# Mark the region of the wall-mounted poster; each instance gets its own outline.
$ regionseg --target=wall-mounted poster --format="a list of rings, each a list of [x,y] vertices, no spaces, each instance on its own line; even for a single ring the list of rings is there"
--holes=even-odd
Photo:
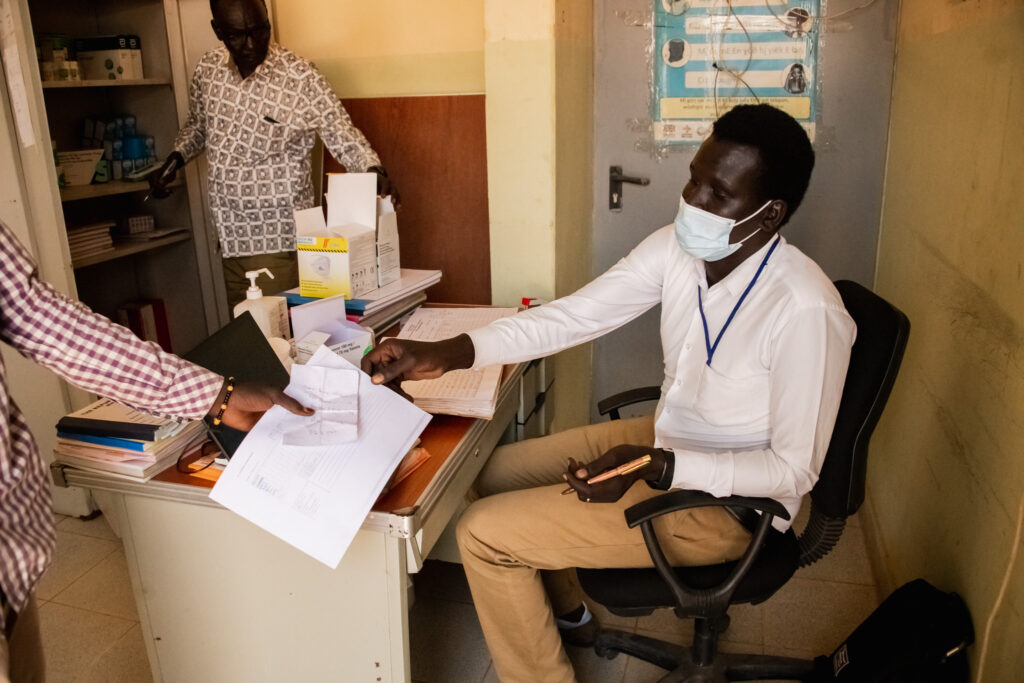
[[[654,140],[661,144],[699,143],[709,134],[711,123],[735,105],[762,102],[770,104],[787,112],[804,125],[813,141],[818,105],[818,60],[820,27],[824,0],[651,0],[654,4],[653,87]]]

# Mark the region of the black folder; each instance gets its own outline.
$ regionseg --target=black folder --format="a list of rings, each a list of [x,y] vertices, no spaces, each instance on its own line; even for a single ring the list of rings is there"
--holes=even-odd
[[[284,389],[289,382],[290,377],[249,312],[245,312],[227,324],[185,355],[185,359],[227,377],[233,376],[238,381],[258,381]],[[212,418],[206,417],[205,422],[211,437],[217,442],[225,456],[230,457],[240,444],[246,433],[222,424],[218,426],[212,425]]]

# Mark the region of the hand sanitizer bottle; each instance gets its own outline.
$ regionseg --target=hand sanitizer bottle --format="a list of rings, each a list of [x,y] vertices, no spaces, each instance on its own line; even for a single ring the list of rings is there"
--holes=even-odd
[[[290,337],[287,303],[285,297],[271,296],[263,296],[262,290],[256,285],[256,279],[263,272],[273,280],[273,275],[269,269],[263,268],[258,270],[245,272],[245,277],[250,280],[251,285],[247,290],[247,298],[235,306],[233,310],[234,316],[237,317],[246,311],[250,312],[260,329],[267,338],[276,337],[286,339]]]

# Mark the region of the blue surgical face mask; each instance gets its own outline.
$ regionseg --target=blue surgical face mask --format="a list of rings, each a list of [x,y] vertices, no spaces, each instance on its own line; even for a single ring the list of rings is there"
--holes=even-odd
[[[772,203],[771,199],[744,219],[738,220],[722,217],[692,206],[681,197],[679,211],[675,220],[675,229],[677,240],[683,250],[695,258],[707,261],[715,261],[720,260],[736,252],[744,242],[758,232],[759,228],[755,229],[746,237],[736,243],[729,243],[729,237],[734,227],[751,219]]]

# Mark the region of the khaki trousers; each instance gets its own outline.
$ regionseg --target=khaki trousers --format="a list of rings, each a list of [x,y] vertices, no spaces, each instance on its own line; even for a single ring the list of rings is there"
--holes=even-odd
[[[476,482],[481,498],[470,505],[457,526],[457,538],[476,609],[499,679],[515,683],[559,683],[576,681],[573,670],[561,642],[554,618],[580,606],[583,595],[576,582],[574,568],[648,567],[652,565],[639,528],[629,530],[622,514],[626,508],[660,493],[639,481],[616,503],[583,503],[574,495],[559,495],[565,486],[562,476],[570,456],[587,463],[617,444],[652,445],[654,439],[652,418],[646,417],[592,425],[497,448]],[[683,511],[662,517],[654,525],[668,559],[678,565],[702,565],[739,558],[749,541],[751,535],[720,506]],[[677,460],[676,467],[685,467],[685,462]]]
[[[43,683],[45,679],[45,661],[42,648],[37,607],[33,597],[24,609],[19,613],[13,629],[8,635],[0,630],[0,683]]]
[[[238,257],[224,258],[222,262],[228,306],[233,309],[235,305],[245,299],[250,283],[245,276],[246,272],[266,267],[275,275],[273,280],[262,274],[257,280],[257,285],[262,289],[265,296],[275,295],[282,291],[298,286],[297,252],[289,251]]]

